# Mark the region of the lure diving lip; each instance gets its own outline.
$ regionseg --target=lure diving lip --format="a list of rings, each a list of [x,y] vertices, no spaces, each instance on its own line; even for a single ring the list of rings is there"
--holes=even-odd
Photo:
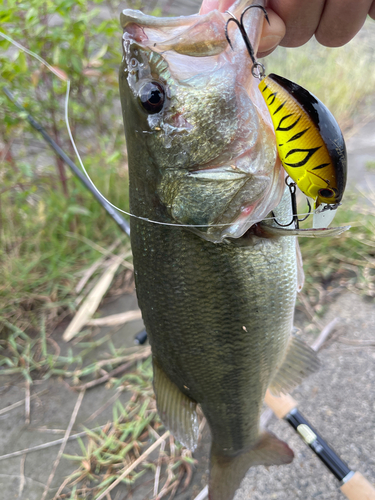
[[[345,189],[347,172],[347,157],[345,143],[342,133],[334,117],[322,102],[301,86],[282,77],[271,73],[260,82],[259,87],[270,113],[275,130],[278,152],[282,163],[289,176],[294,180],[305,195],[315,200],[316,207],[322,204],[336,205],[340,203]]]

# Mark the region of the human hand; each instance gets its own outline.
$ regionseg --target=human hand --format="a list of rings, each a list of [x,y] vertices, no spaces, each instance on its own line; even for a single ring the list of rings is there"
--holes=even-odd
[[[344,45],[356,35],[363,25],[368,14],[375,20],[375,0],[267,0],[267,10],[271,25],[264,23],[257,57],[264,57],[273,51],[279,44],[286,47],[297,47],[303,45],[314,35],[320,44],[331,47],[336,47]],[[233,4],[235,0],[203,0],[200,13],[204,14],[215,9],[224,12]]]

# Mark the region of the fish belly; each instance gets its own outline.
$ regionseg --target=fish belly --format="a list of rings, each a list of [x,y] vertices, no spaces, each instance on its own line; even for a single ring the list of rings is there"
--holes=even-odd
[[[152,348],[153,360],[182,393],[201,405],[210,427],[215,448],[224,454],[237,453],[252,446],[259,438],[259,417],[265,392],[284,354],[291,334],[296,293],[296,242],[294,237],[281,237],[269,239],[252,236],[247,247],[239,247],[232,243],[214,244],[204,240],[184,228],[157,226],[138,220],[133,220],[131,230],[137,295]]]

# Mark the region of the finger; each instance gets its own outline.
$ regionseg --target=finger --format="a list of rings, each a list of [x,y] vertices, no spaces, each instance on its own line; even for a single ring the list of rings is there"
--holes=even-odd
[[[204,15],[202,14],[206,14],[211,11],[216,9],[220,12],[225,12],[234,2],[234,0],[203,0],[199,14]]]
[[[263,26],[262,33],[258,49],[258,57],[264,57],[273,51],[279,44],[284,37],[286,28],[285,24],[281,18],[271,9],[267,9],[267,13],[269,18],[269,25],[265,20]]]
[[[374,19],[375,19],[375,0],[374,0],[370,8],[369,13],[368,13],[371,18]]]
[[[276,12],[286,25],[286,34],[280,45],[288,47],[297,47],[307,42],[313,35],[318,27],[325,1],[326,0],[270,0],[267,5]]]
[[[323,45],[331,47],[338,47],[347,43],[356,35],[363,25],[365,21],[372,4],[372,0],[357,0],[354,2],[351,0],[329,0],[326,4],[317,30],[315,34],[317,40]]]
[[[203,0],[199,13],[199,14],[203,15],[206,14],[211,11],[217,9],[219,2],[219,0]]]

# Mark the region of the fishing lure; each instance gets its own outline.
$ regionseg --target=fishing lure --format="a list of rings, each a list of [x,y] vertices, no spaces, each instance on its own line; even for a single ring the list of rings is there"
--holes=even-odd
[[[305,195],[314,200],[317,215],[331,209],[331,216],[326,216],[315,217],[314,227],[330,223],[341,200],[345,189],[347,170],[347,157],[345,143],[342,133],[334,117],[325,105],[307,90],[295,83],[275,74],[265,75],[265,67],[256,60],[254,52],[243,25],[243,19],[246,12],[251,8],[260,8],[264,13],[268,24],[269,21],[266,10],[260,5],[253,4],[244,10],[241,15],[240,21],[228,12],[232,17],[227,21],[225,34],[229,44],[232,47],[227,30],[229,22],[235,22],[240,30],[253,64],[252,72],[253,76],[261,80],[259,88],[270,113],[274,128],[279,156],[283,166],[287,173]]]

